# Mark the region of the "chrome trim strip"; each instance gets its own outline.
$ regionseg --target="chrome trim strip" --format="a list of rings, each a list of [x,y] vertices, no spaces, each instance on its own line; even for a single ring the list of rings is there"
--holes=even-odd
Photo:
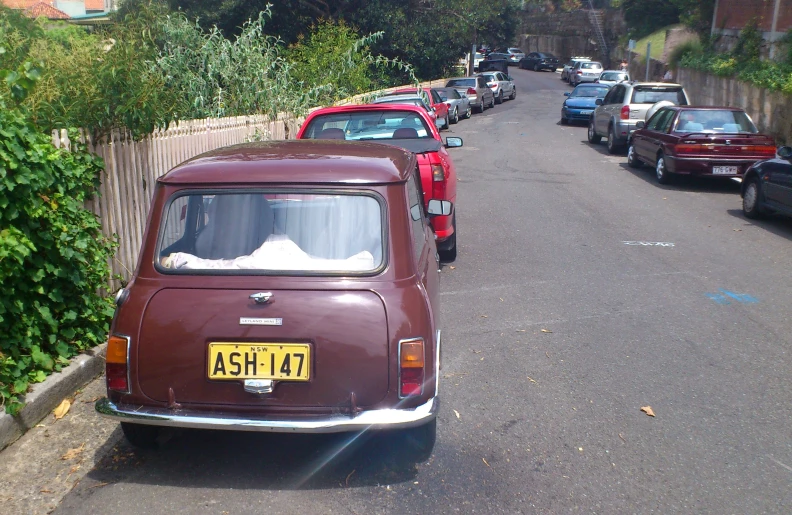
[[[732,158],[727,156],[721,157],[718,156],[714,157],[685,157],[673,156],[669,154],[665,156],[671,160],[690,161],[699,161],[716,163],[716,165],[720,164],[729,165],[729,164],[736,165],[752,164],[759,160],[766,159],[766,157],[752,158],[742,158],[736,157]]]
[[[433,397],[423,404],[414,408],[406,409],[386,409],[363,411],[352,419],[347,413],[322,416],[290,419],[286,418],[244,418],[194,410],[172,410],[160,407],[146,407],[118,406],[105,397],[96,402],[95,409],[100,415],[120,421],[146,425],[179,427],[186,428],[266,432],[323,433],[332,433],[373,429],[391,429],[415,427],[427,423],[436,417],[439,409],[439,397]]]

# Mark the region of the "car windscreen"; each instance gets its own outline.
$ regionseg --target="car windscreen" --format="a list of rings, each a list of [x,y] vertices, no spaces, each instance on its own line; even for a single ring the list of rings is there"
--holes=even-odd
[[[593,69],[602,68],[601,64],[597,62],[581,62],[580,68],[585,69]]]
[[[448,87],[476,87],[476,78],[466,78],[464,79],[453,79],[448,81],[446,85]]]
[[[284,273],[303,274],[364,273],[376,271],[383,264],[383,224],[382,205],[374,196],[363,194],[337,194],[311,191],[267,192],[259,192],[178,194],[170,203],[161,224],[157,267],[164,272],[203,271],[207,273]]]
[[[741,111],[721,110],[682,110],[679,115],[673,132],[693,132],[716,133],[747,133],[754,134],[759,132],[746,113]]]
[[[677,105],[687,105],[687,101],[684,94],[683,89],[679,86],[636,86],[633,90],[631,104],[653,104],[660,101],[670,101]]]
[[[570,95],[572,98],[581,97],[604,98],[607,93],[608,93],[609,89],[607,86],[579,86],[574,89]]]
[[[629,80],[628,74],[621,72],[605,72],[601,74],[599,81],[625,81]]]
[[[317,116],[311,120],[303,135],[304,139],[326,139],[326,130],[332,130],[340,137],[339,130],[343,132],[344,140],[375,140],[409,138],[434,138],[433,134],[419,114],[411,111],[379,110],[370,110],[330,114]],[[405,100],[398,100],[393,103],[405,104]]]

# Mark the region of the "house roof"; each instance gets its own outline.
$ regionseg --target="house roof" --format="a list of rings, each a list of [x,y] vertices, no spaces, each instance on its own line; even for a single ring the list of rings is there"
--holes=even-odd
[[[51,20],[66,19],[71,18],[68,14],[42,1],[39,1],[23,10],[24,15],[31,18],[37,18],[43,16]]]
[[[86,11],[104,11],[105,7],[104,0],[85,0],[85,7]]]

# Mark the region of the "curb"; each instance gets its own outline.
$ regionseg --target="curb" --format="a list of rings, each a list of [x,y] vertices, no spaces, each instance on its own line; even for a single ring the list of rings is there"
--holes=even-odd
[[[93,348],[78,356],[72,358],[71,363],[60,371],[52,374],[42,382],[32,386],[31,391],[24,396],[25,405],[15,417],[4,412],[0,414],[0,451],[8,446],[37,424],[62,402],[64,398],[69,397],[86,384],[101,374],[104,370],[106,347],[106,343]]]

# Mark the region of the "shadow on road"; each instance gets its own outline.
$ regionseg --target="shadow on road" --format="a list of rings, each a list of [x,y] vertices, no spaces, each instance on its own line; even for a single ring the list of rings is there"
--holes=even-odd
[[[762,219],[756,220],[747,219],[743,214],[741,209],[728,209],[726,212],[730,215],[741,220],[747,225],[753,225],[764,229],[773,234],[787,239],[792,241],[792,219],[776,216],[769,215]]]
[[[416,465],[405,453],[404,441],[398,432],[375,432],[320,435],[299,435],[198,430],[174,430],[158,450],[143,451],[133,448],[124,440],[104,451],[104,457],[87,476],[98,485],[108,483],[122,483],[164,485],[198,488],[282,490],[340,488],[394,484],[413,480],[417,473]]]
[[[620,168],[643,180],[651,185],[660,189],[677,191],[694,192],[735,195],[739,198],[740,188],[740,183],[727,178],[703,177],[698,177],[683,175],[673,176],[670,184],[662,185],[657,182],[654,170],[650,167],[646,165],[640,168],[632,168],[625,162],[619,164]],[[607,149],[603,150],[607,155]]]

